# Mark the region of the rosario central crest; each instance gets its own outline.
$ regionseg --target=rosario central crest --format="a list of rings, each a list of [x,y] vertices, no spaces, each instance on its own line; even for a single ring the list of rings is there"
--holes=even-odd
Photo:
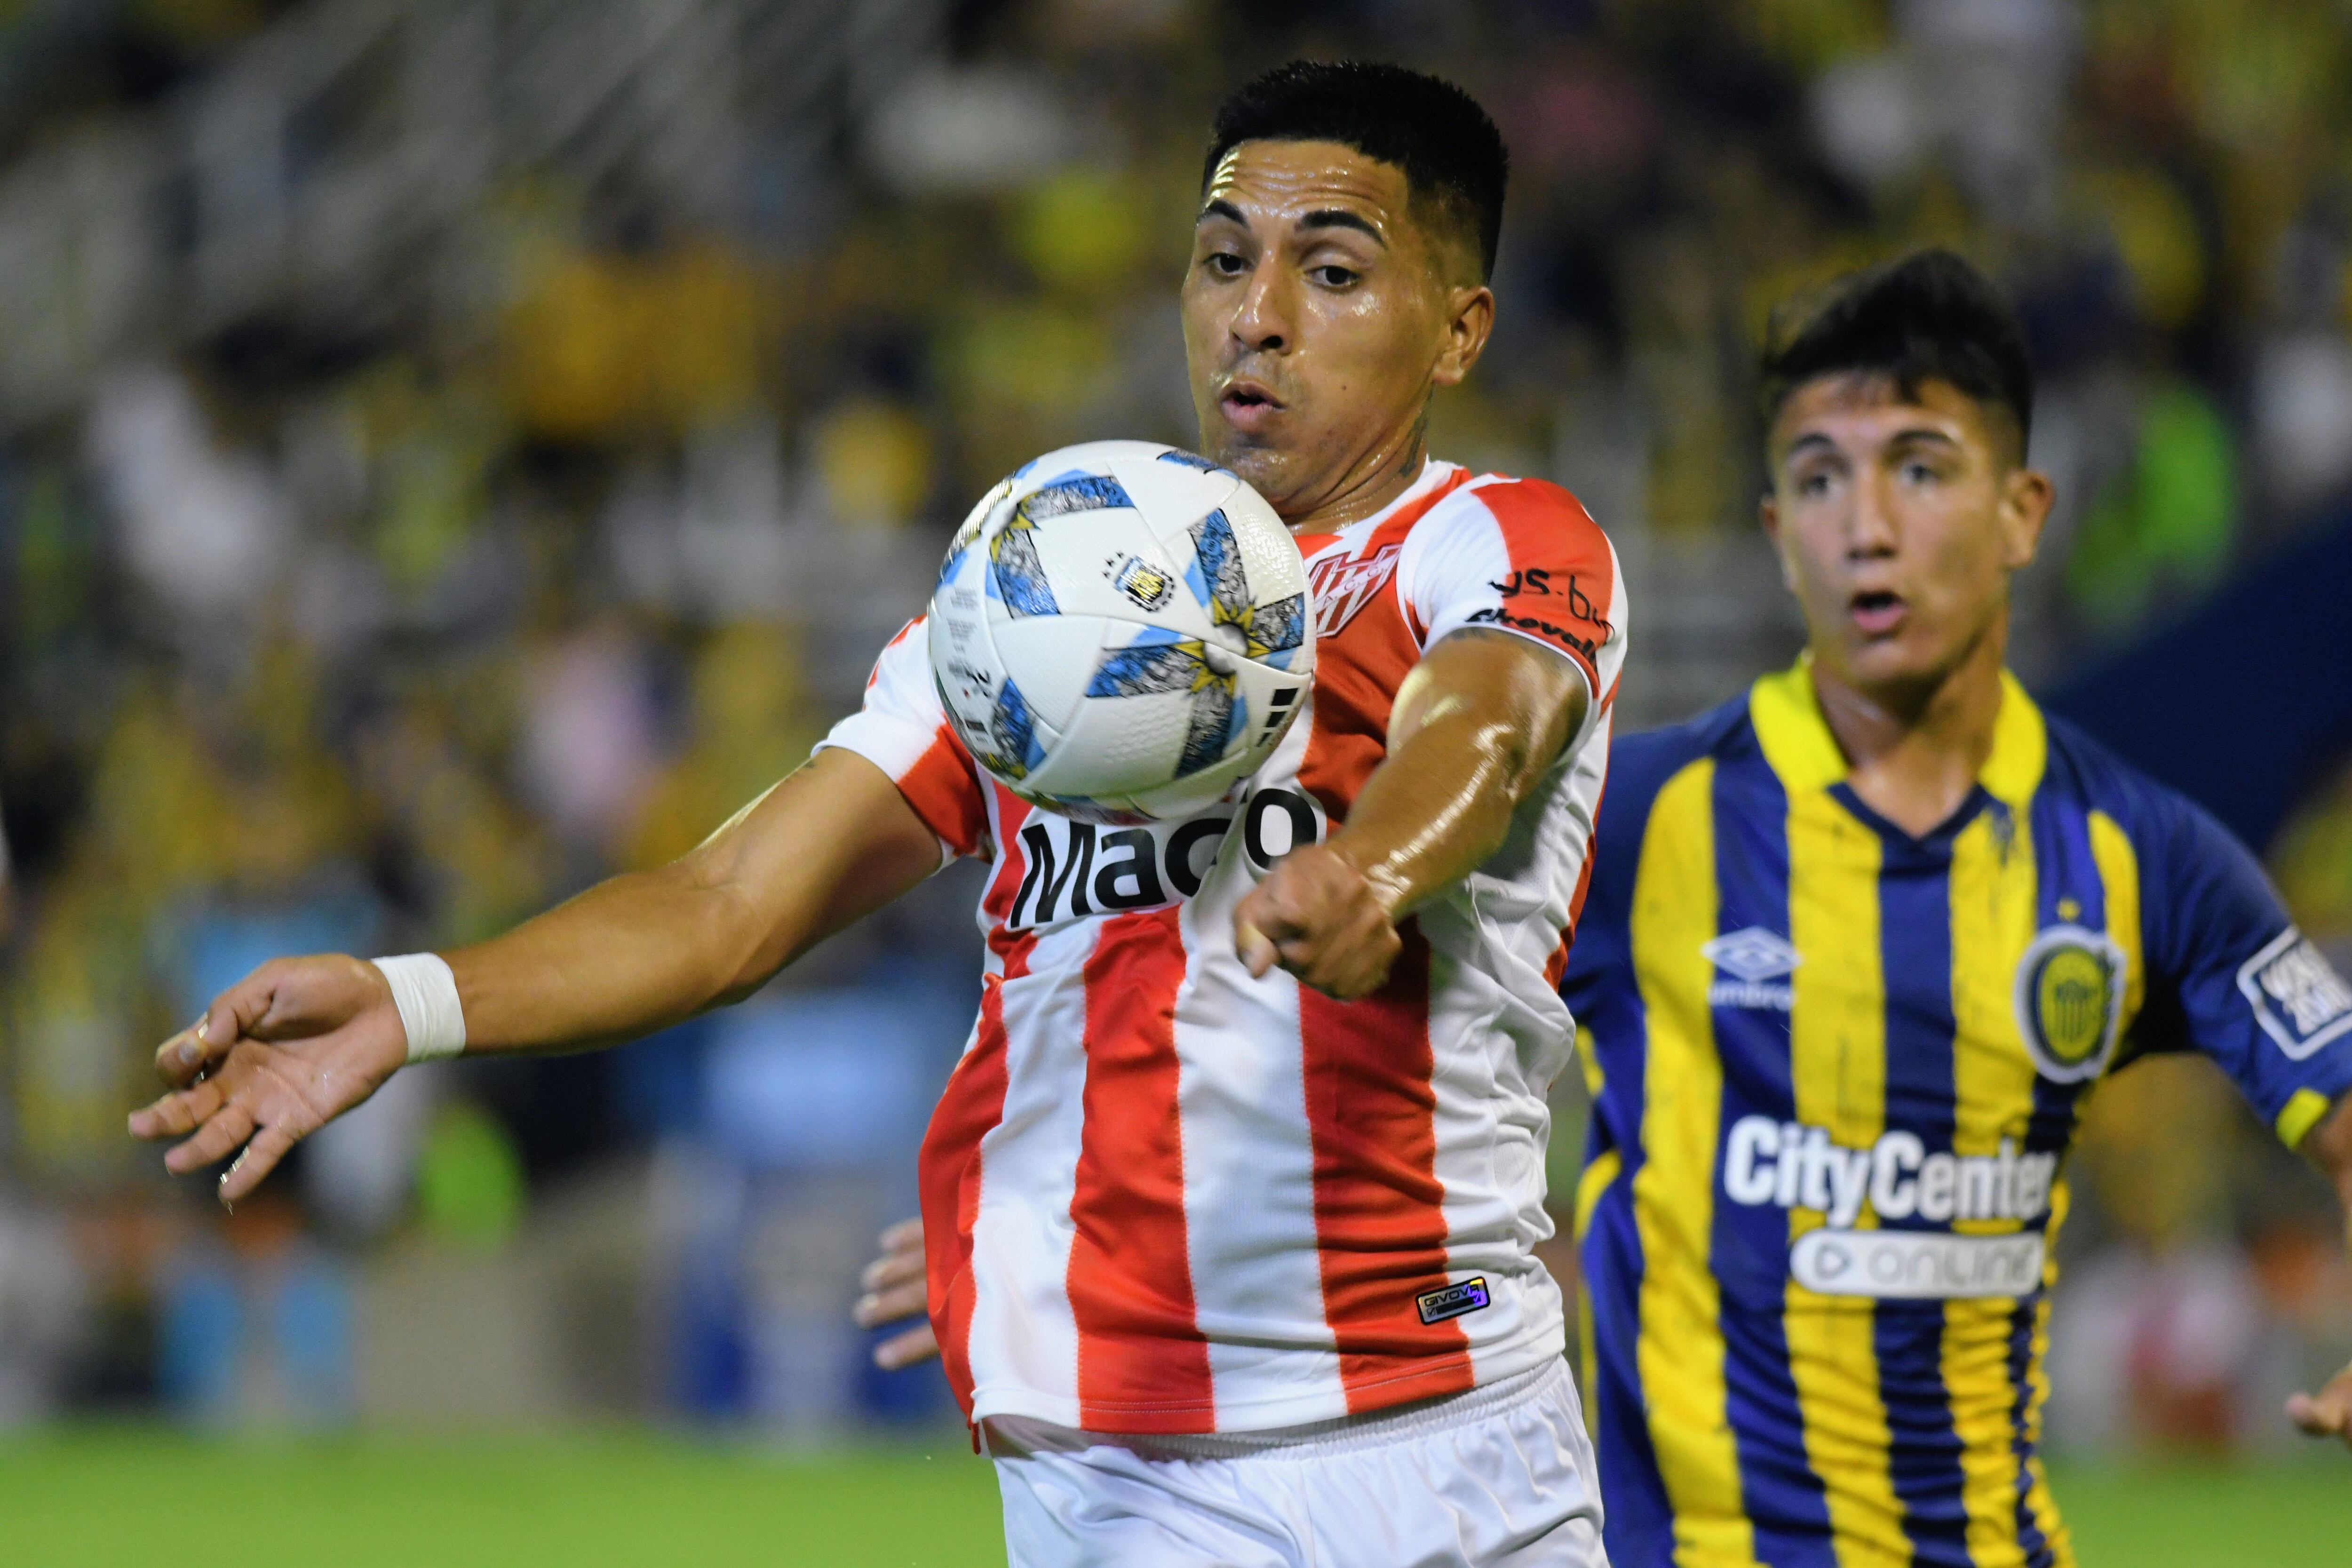
[[[1395,571],[1402,544],[1391,542],[1368,556],[1353,559],[1335,554],[1322,555],[1308,564],[1308,574],[1318,614],[1318,633],[1326,637],[1339,632],[1387,584]]]

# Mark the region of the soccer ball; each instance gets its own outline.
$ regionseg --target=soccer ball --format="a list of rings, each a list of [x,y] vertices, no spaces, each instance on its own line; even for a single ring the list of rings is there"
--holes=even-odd
[[[972,756],[995,778],[1025,799],[1083,820],[1121,822],[1183,817],[1213,804],[1271,753],[1303,703],[1313,672],[1314,633],[1304,561],[1273,509],[1234,474],[1181,450],[1148,442],[1104,441],[1066,447],[1039,458],[994,487],[976,506],[950,544],[930,606],[929,655],[942,704]]]

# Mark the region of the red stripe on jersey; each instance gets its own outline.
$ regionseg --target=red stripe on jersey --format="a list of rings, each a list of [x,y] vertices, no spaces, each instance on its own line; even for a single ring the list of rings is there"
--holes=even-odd
[[[1002,1121],[1008,1078],[1008,1036],[1003,1016],[1002,984],[1028,974],[1034,933],[1006,933],[1001,924],[1019,882],[1016,864],[1008,857],[981,900],[993,925],[989,942],[1000,972],[985,974],[973,1044],[953,1070],[930,1121],[919,1156],[919,1204],[925,1228],[927,1303],[946,1375],[968,1422],[971,1416],[974,1383],[969,1361],[969,1332],[976,1289],[971,1260],[982,1177],[982,1142]],[[1003,837],[1015,833],[1030,807],[999,787],[998,805]]]
[[[1465,1332],[1457,1322],[1422,1323],[1415,1298],[1448,1283],[1442,1185],[1435,1175],[1433,1062],[1429,1037],[1430,948],[1410,919],[1399,928],[1405,943],[1387,986],[1368,998],[1341,1004],[1303,986],[1299,990],[1305,1083],[1313,1152],[1316,1220],[1326,1319],[1335,1337],[1350,1414],[1469,1389],[1475,1381]]]
[[[1397,691],[1422,654],[1418,638],[1402,608],[1391,574],[1372,599],[1332,634],[1319,634],[1311,715],[1313,728],[1298,775],[1300,786],[1315,795],[1333,826],[1342,824],[1356,795],[1386,753],[1387,726]],[[1356,559],[1370,559],[1386,548],[1399,546],[1419,519],[1468,479],[1466,473],[1458,473],[1381,522],[1358,550]]]
[[[989,925],[987,943],[999,958],[1004,960],[1024,933],[1008,932],[1004,924],[1023,879],[1024,868],[1018,856],[1002,855],[995,876],[982,898],[980,908]],[[997,826],[995,841],[1001,845],[1013,844],[1033,806],[1000,785],[992,783]]]
[[[1078,1333],[1077,1386],[1082,1426],[1089,1429],[1157,1433],[1205,1433],[1214,1430],[1214,1395],[1206,1342],[1197,1326],[1188,1247],[1173,1022],[1176,994],[1186,971],[1179,907],[1119,915],[1106,921],[1084,972],[1087,1003],[1082,1142],[1070,1211],[1074,1230],[1066,1287]]]
[[[1615,591],[1612,560],[1606,537],[1570,492],[1547,480],[1520,479],[1482,486],[1475,495],[1495,519],[1515,578],[1523,580],[1522,590],[1506,600],[1505,623],[1565,652],[1583,668],[1590,689],[1598,692],[1597,652],[1612,630],[1608,618]]]
[[[1003,982],[1026,974],[1034,937],[1025,934],[1008,943],[1003,975],[985,975],[974,1042],[957,1063],[930,1120],[919,1156],[919,1200],[926,1241],[926,1289],[931,1324],[950,1387],[968,1423],[972,1417],[974,1384],[969,1358],[969,1334],[976,1291],[971,1258],[983,1172],[981,1150],[983,1139],[1002,1121],[1008,1079],[1007,1043],[1002,1000]]]
[[[1573,925],[1563,928],[1559,941],[1545,964],[1544,976],[1547,987],[1555,991],[1559,990],[1570,956],[1573,935]]]
[[[900,792],[927,826],[960,857],[978,854],[986,842],[985,798],[961,742],[943,721],[929,747],[896,782]]]

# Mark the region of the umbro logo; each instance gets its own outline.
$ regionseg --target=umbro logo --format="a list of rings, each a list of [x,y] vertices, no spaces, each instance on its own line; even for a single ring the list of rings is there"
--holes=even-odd
[[[1721,973],[1709,988],[1709,1002],[1711,1006],[1791,1011],[1794,993],[1785,980],[1803,961],[1786,939],[1762,927],[1752,926],[1709,940],[1700,946],[1700,953]]]

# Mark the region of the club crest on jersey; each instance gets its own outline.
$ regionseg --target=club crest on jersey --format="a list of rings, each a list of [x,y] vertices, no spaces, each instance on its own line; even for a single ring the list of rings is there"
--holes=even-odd
[[[2242,966],[2236,981],[2263,1030],[2292,1060],[2304,1060],[2329,1042],[2352,1031],[2352,989],[2315,945],[2292,926]]]
[[[2041,1075],[2055,1082],[2078,1082],[2095,1079],[2105,1068],[2116,1045],[2120,1022],[2126,963],[2121,949],[2109,936],[2071,924],[2046,928],[2028,945],[2016,972],[2013,1005],[2019,1031]]]
[[[1338,633],[1386,586],[1395,573],[1402,544],[1391,543],[1368,556],[1351,559],[1339,554],[1325,554],[1309,563],[1308,573],[1316,607],[1318,634],[1328,637]]]

